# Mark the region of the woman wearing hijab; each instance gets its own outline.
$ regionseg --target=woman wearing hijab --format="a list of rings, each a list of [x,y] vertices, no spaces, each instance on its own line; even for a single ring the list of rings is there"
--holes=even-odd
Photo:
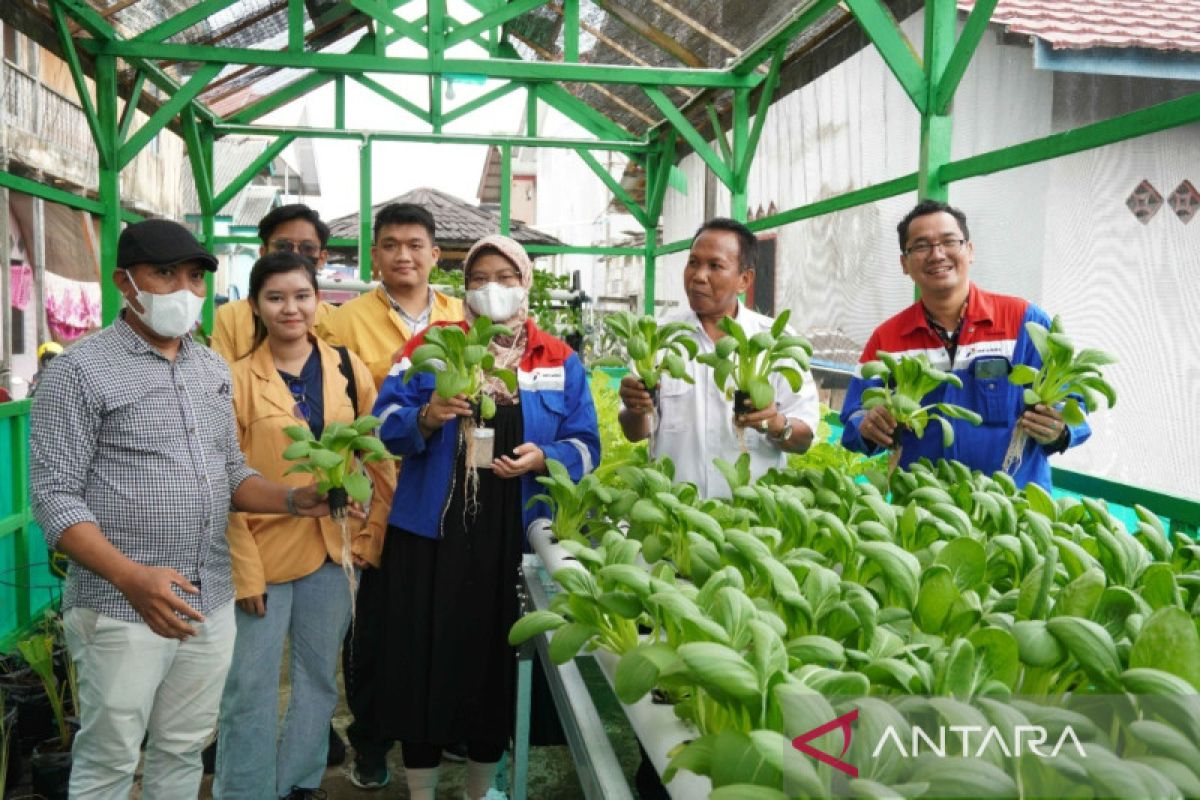
[[[497,365],[518,373],[517,391],[511,392],[498,380],[490,380],[484,390],[496,401],[494,459],[489,468],[480,469],[472,503],[465,502],[466,468],[462,420],[473,413],[464,396],[445,399],[434,393],[435,376],[420,372],[403,381],[411,353],[425,338],[415,337],[382,387],[374,412],[383,420],[379,436],[393,453],[404,457],[382,556],[385,628],[394,632],[381,647],[379,673],[390,676],[377,708],[382,731],[401,742],[411,798],[433,800],[442,748],[459,741],[468,743],[468,797],[477,800],[486,794],[513,730],[516,659],[506,636],[519,614],[515,589],[527,525],[548,509],[525,504],[540,488],[535,479],[550,458],[562,463],[577,481],[599,462],[599,433],[585,369],[577,355],[562,341],[540,330],[527,313],[533,266],[519,243],[497,234],[476,242],[465,259],[465,323],[454,323],[466,329],[478,315],[512,329],[514,336],[494,338],[489,346]]]

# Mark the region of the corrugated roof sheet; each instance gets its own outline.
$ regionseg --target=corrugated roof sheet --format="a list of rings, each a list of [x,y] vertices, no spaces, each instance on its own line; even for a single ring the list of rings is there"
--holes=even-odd
[[[444,249],[469,246],[479,239],[497,232],[499,228],[499,214],[477,206],[447,193],[431,188],[418,188],[373,206],[371,210],[372,219],[385,205],[396,203],[412,203],[423,206],[433,215],[437,230],[437,241]],[[562,244],[557,238],[514,220],[511,227],[511,237],[517,241],[528,244]],[[353,213],[329,222],[333,237],[357,238],[359,231],[359,214]]]
[[[1131,47],[1175,51],[1200,52],[1200,0],[1001,0],[992,16],[992,23],[1004,25],[1009,32],[1031,35],[1043,40],[1056,49],[1082,49],[1098,47],[1125,48]],[[959,0],[958,7],[966,12],[974,7],[975,0]]]

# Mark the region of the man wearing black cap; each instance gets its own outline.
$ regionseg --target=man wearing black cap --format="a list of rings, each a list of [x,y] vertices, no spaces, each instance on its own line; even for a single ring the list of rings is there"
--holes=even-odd
[[[242,511],[319,516],[328,508],[314,487],[292,489],[267,481],[244,465],[232,411],[230,371],[220,356],[188,339],[204,301],[206,273],[218,265],[186,228],[166,220],[149,220],[128,227],[120,236],[114,280],[128,306],[116,321],[56,358],[45,370],[31,414],[30,444],[32,508],[49,544],[72,558],[62,602],[68,649],[78,671],[80,728],[73,748],[71,797],[128,798],[143,738],[148,733],[142,786],[144,799],[196,797],[201,777],[200,752],[213,728],[234,642],[233,589],[225,526],[230,505]]]

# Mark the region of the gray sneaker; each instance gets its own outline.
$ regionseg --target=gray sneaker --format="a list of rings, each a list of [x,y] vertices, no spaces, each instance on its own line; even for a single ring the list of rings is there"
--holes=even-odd
[[[356,756],[347,770],[347,775],[351,783],[359,789],[370,790],[380,789],[388,785],[391,777],[385,761],[373,764],[366,764]]]

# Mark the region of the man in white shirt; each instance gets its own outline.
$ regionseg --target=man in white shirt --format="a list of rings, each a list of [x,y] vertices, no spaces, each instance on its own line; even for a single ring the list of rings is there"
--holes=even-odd
[[[694,384],[665,375],[660,383],[657,427],[652,443],[654,457],[668,455],[675,463],[675,480],[695,483],[702,497],[728,496],[728,485],[712,463],[717,457],[733,462],[742,451],[737,429],[742,427],[752,475],[755,479],[772,467],[785,467],[787,452],[802,453],[811,445],[819,418],[819,403],[812,375],[805,371],[800,392],[794,392],[781,374],[770,378],[777,400],[767,408],[735,417],[732,401],[715,384],[712,367],[691,360],[687,367]],[[661,322],[686,321],[697,326],[693,335],[702,353],[715,351],[715,342],[725,334],[716,326],[726,315],[734,318],[749,336],[771,329],[773,319],[742,306],[739,298],[753,283],[757,258],[757,239],[747,227],[731,219],[715,218],[701,225],[694,238],[684,272],[684,286],[690,308],[668,313]],[[652,399],[636,376],[625,376],[619,389],[623,405],[619,418],[626,437],[635,442],[650,437]]]

